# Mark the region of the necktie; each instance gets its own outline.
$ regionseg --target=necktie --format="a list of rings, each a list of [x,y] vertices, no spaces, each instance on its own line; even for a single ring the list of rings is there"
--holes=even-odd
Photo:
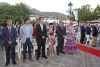
[[[63,31],[63,26],[61,26],[61,27]]]
[[[9,39],[11,39],[11,31],[9,26],[8,29]]]

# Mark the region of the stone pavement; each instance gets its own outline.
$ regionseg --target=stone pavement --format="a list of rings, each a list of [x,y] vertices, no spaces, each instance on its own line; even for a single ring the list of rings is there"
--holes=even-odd
[[[35,61],[37,60],[34,58],[34,62],[31,62],[27,59],[26,63],[22,63],[22,60],[19,61],[18,58],[16,58],[17,62],[18,63],[14,66],[12,63],[12,61],[9,66],[6,67],[100,67],[100,57],[95,56],[85,52],[78,50],[77,53],[73,54],[66,54],[68,53],[64,54],[60,54],[60,56],[57,56],[56,54],[52,57],[48,56],[48,59],[47,60],[42,58],[41,57],[39,61]],[[5,67],[4,64],[5,66],[4,61],[3,50],[0,49],[0,67]]]

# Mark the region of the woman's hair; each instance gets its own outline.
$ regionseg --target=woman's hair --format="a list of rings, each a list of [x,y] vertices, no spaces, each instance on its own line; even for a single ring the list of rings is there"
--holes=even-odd
[[[73,22],[72,21],[69,23],[70,26]]]
[[[33,22],[32,26],[35,27],[33,26],[37,23],[35,22]]]
[[[49,27],[51,25],[53,25],[53,23],[49,23]]]

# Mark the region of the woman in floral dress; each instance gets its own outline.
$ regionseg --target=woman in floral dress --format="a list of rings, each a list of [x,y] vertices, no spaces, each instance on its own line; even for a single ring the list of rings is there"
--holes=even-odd
[[[74,40],[75,38],[75,34],[76,36],[75,30],[73,26],[73,22],[70,22],[70,23],[67,30],[67,35],[68,39],[65,44],[66,44],[63,50],[65,51],[63,52],[71,53],[75,53],[77,51],[76,46],[76,44]]]
[[[49,48],[49,52],[50,56],[53,56],[54,52],[53,54],[54,50],[55,40],[56,32],[53,26],[53,23],[50,23],[49,25],[50,27],[48,31],[48,40]]]

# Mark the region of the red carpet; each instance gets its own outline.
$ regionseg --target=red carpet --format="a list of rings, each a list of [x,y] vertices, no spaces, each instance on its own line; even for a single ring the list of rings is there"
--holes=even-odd
[[[76,45],[77,49],[84,51],[97,56],[100,57],[100,50],[86,46],[84,45],[78,44]]]

